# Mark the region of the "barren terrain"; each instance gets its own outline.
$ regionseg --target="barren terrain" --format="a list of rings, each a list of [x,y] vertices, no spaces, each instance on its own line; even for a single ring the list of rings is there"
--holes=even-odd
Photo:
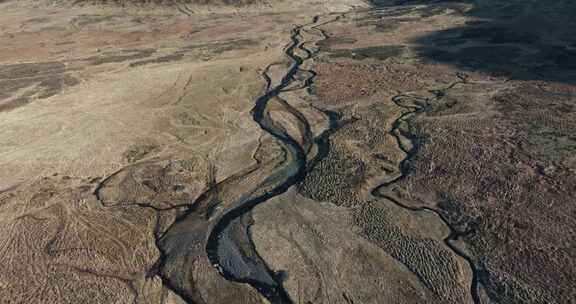
[[[344,303],[576,303],[576,137],[576,42],[575,5],[569,1],[361,1],[343,0],[301,1],[175,1],[53,2],[8,0],[0,3],[0,227],[0,303]]]

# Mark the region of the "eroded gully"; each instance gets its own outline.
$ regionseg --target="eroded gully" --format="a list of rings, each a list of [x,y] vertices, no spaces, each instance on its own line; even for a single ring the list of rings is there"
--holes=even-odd
[[[267,114],[268,104],[275,99],[279,100],[297,120],[302,120],[303,116],[285,100],[281,99],[279,95],[283,92],[295,90],[292,86],[296,81],[297,72],[306,72],[310,75],[296,90],[304,89],[308,92],[315,76],[314,72],[300,69],[303,63],[318,51],[305,47],[328,37],[317,27],[328,22],[336,21],[338,17],[320,24],[320,17],[315,17],[311,23],[294,27],[291,32],[290,42],[283,52],[291,64],[277,85],[273,85],[273,81],[268,73],[270,65],[264,71],[262,76],[267,84],[265,91],[256,101],[251,113],[254,120],[260,128],[279,142],[284,150],[285,158],[281,165],[249,191],[240,195],[224,205],[220,193],[223,189],[242,182],[243,176],[213,185],[192,204],[187,209],[156,242],[161,254],[160,260],[151,273],[160,275],[164,284],[188,303],[206,304],[196,287],[195,265],[203,263],[210,264],[218,270],[227,280],[249,284],[273,304],[293,303],[282,286],[279,276],[270,270],[255,249],[249,234],[250,220],[250,212],[256,205],[282,193],[303,179],[307,171],[324,156],[329,152],[329,137],[339,126],[337,114],[324,111],[330,120],[330,128],[312,140],[317,146],[317,153],[307,166],[306,158],[310,143],[301,144]],[[414,141],[401,132],[400,125],[406,118],[419,112],[419,106],[407,106],[401,103],[401,99],[408,96],[398,96],[393,100],[397,105],[410,110],[397,119],[391,132],[396,138],[401,149],[406,153],[406,157],[400,165],[402,176],[378,187],[372,192],[374,196],[383,197],[403,208],[412,211],[430,210],[439,216],[452,232],[445,240],[446,245],[470,264],[474,273],[471,288],[472,297],[475,303],[479,303],[477,287],[477,272],[472,261],[464,252],[453,246],[452,241],[463,235],[453,229],[443,215],[435,209],[410,207],[381,191],[405,177],[407,172],[407,162],[415,152],[414,148],[406,149],[401,142],[405,139]],[[303,32],[309,33],[315,32],[317,41],[304,41]],[[307,134],[303,137],[309,136],[309,126],[303,120]],[[255,170],[249,170],[246,175],[252,174]]]
[[[398,147],[402,150],[405,155],[404,159],[399,163],[400,175],[392,179],[381,184],[372,190],[371,194],[375,197],[383,198],[401,208],[413,212],[429,211],[438,216],[445,226],[449,228],[450,232],[448,236],[443,240],[444,244],[458,256],[464,259],[468,264],[471,269],[472,275],[470,289],[471,298],[475,304],[481,304],[479,285],[479,271],[471,257],[465,252],[456,246],[454,242],[472,232],[470,231],[459,231],[452,226],[450,222],[442,212],[434,208],[428,207],[413,207],[406,204],[389,192],[390,187],[404,179],[408,176],[409,167],[408,162],[415,156],[417,149],[418,139],[407,132],[402,130],[402,124],[407,122],[409,118],[424,112],[426,108],[432,100],[438,101],[446,95],[447,91],[459,85],[467,84],[467,76],[463,74],[457,74],[458,80],[443,88],[429,91],[433,96],[432,98],[409,94],[400,94],[393,97],[392,100],[398,107],[408,110],[397,117],[393,123],[390,133],[396,140]],[[410,142],[410,147],[406,147],[405,142]]]
[[[293,303],[283,288],[278,276],[270,270],[255,250],[249,232],[251,218],[249,213],[256,205],[284,192],[293,185],[302,180],[306,171],[306,158],[310,143],[310,128],[304,116],[279,96],[282,92],[295,90],[292,84],[298,84],[297,74],[302,72],[309,74],[298,89],[307,89],[312,83],[315,73],[299,69],[305,61],[313,56],[316,51],[304,46],[318,41],[304,41],[303,31],[316,31],[316,35],[309,35],[321,40],[327,37],[317,28],[320,24],[320,17],[314,17],[311,23],[294,27],[291,32],[290,41],[283,52],[290,61],[290,65],[278,83],[274,86],[267,66],[262,76],[268,82],[264,93],[257,98],[251,113],[255,122],[281,145],[285,156],[285,160],[257,185],[225,205],[219,203],[218,185],[203,195],[184,215],[178,218],[157,243],[162,255],[158,270],[165,284],[189,303],[206,303],[195,287],[193,264],[200,263],[209,263],[219,271],[227,280],[249,284],[272,303]],[[273,100],[278,100],[292,116],[304,125],[304,139],[302,144],[286,131],[282,125],[271,118],[268,112],[268,105]]]

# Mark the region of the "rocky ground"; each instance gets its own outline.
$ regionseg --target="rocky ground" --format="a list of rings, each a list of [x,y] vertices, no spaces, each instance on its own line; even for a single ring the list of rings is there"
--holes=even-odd
[[[576,194],[576,43],[572,1],[378,1],[370,3],[331,1],[212,3],[197,2],[99,3],[0,1],[0,195],[0,298],[7,303],[507,303],[576,303],[576,225],[574,221]]]

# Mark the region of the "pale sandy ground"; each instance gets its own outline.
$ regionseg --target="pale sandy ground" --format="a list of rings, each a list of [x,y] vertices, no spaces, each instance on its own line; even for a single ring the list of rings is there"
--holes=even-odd
[[[176,9],[142,8],[116,8],[109,6],[72,6],[67,3],[40,4],[36,2],[9,1],[0,4],[0,187],[0,225],[5,232],[0,237],[0,296],[5,303],[171,303],[180,301],[152,271],[160,255],[154,241],[173,221],[177,210],[161,212],[120,202],[98,201],[93,195],[96,185],[110,175],[125,168],[139,168],[135,175],[158,168],[167,174],[168,183],[173,182],[174,173],[188,183],[181,200],[190,203],[213,181],[218,182],[256,164],[253,155],[263,139],[249,112],[265,84],[260,74],[269,63],[282,61],[282,49],[287,41],[293,24],[310,22],[313,15],[351,8],[345,2],[321,2],[312,10],[301,10],[309,4],[295,3],[272,8],[267,5],[241,9],[195,7],[189,17]],[[145,200],[160,196],[158,188],[137,190]],[[204,282],[207,303],[218,303],[210,284]]]
[[[394,121],[406,111],[391,100],[402,92],[432,96],[434,91],[458,80],[458,69],[451,65],[416,61],[413,41],[432,32],[464,25],[468,19],[440,14],[416,23],[417,13],[400,16],[396,29],[380,30],[360,24],[375,16],[366,13],[344,14],[340,13],[366,4],[352,1],[333,0],[313,2],[264,2],[246,7],[178,5],[172,8],[151,7],[75,6],[63,2],[45,4],[11,0],[0,4],[0,183],[0,233],[0,299],[13,303],[193,303],[175,294],[193,294],[197,303],[266,303],[262,295],[248,285],[225,280],[205,257],[189,262],[188,291],[176,290],[161,279],[160,262],[164,263],[158,242],[186,208],[194,209],[202,193],[215,193],[217,199],[235,200],[287,162],[290,155],[254,122],[250,111],[266,84],[261,75],[267,66],[273,87],[288,70],[284,52],[294,25],[312,22],[314,15],[321,15],[322,29],[335,36],[325,41],[323,53],[300,67],[317,71],[314,97],[301,88],[304,76],[278,98],[272,100],[265,113],[306,151],[309,162],[321,153],[318,139],[329,127],[329,117],[318,108],[339,111],[341,124],[331,133],[329,151],[300,184],[262,204],[246,216],[255,251],[275,274],[294,303],[471,303],[472,270],[466,259],[449,246],[467,249],[460,241],[446,241],[452,230],[432,209],[413,212],[371,193],[379,185],[402,175],[401,161],[408,156],[397,144],[412,145],[408,137],[394,137]],[[383,46],[382,59],[351,60],[367,48]],[[308,26],[299,39],[314,49],[321,33]],[[183,223],[174,235],[209,229],[200,222]],[[468,77],[481,82],[495,79],[471,72]],[[207,234],[187,236],[203,245]],[[401,54],[394,53],[399,44],[404,44]],[[305,50],[296,50],[298,56],[305,57]]]

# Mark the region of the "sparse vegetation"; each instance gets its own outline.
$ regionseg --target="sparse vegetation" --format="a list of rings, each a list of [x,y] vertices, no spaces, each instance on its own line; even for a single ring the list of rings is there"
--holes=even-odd
[[[0,1],[0,232],[0,303],[154,303],[171,304],[268,303],[276,304],[485,303],[576,304],[576,136],[576,45],[574,1],[496,0],[475,1],[379,0],[368,3],[352,0],[291,1],[225,0],[41,2]]]

